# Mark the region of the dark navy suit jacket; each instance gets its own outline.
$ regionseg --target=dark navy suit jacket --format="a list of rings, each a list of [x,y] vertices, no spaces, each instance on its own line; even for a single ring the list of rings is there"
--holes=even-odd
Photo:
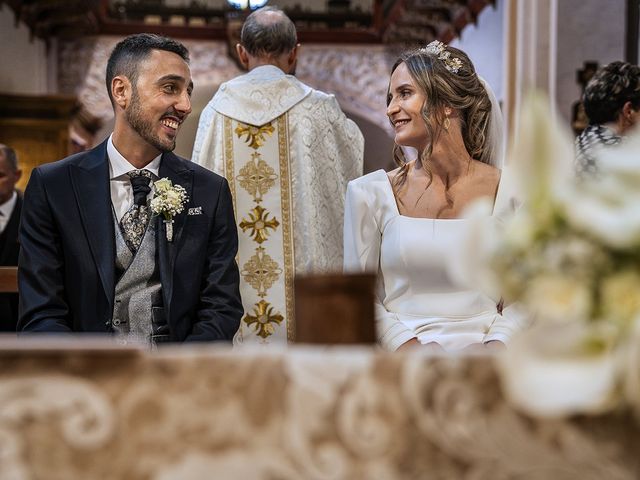
[[[18,233],[22,204],[22,195],[18,191],[18,194],[15,205],[7,224],[0,236],[0,266],[16,266],[18,262],[19,247],[18,238]],[[18,294],[12,293],[2,293],[0,296],[0,331],[7,332],[15,332],[18,316]]]
[[[115,288],[115,235],[109,181],[109,166],[105,141],[92,150],[74,155],[58,162],[42,165],[33,171],[25,192],[19,238],[21,243],[18,277],[20,296],[20,314],[18,330],[38,332],[110,332]],[[164,307],[172,341],[229,341],[236,332],[243,312],[239,292],[239,274],[235,259],[237,251],[237,234],[230,191],[226,179],[171,153],[164,153],[160,164],[159,178],[168,178],[186,189],[189,200],[182,213],[175,217],[173,242],[166,241],[165,227],[160,217],[152,217],[152,221],[158,222],[157,249]],[[188,215],[190,207],[195,213],[201,210],[201,215]]]

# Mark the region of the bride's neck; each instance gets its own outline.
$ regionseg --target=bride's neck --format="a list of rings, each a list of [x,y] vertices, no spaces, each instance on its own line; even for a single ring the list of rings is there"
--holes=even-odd
[[[453,142],[439,141],[434,145],[431,157],[429,159],[430,170],[433,178],[437,177],[442,179],[443,183],[450,184],[460,177],[468,174],[471,163],[471,158],[462,142]]]

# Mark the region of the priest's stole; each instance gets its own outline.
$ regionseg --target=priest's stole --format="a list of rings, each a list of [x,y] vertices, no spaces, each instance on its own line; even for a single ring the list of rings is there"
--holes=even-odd
[[[295,272],[293,242],[293,226],[287,112],[271,122],[261,126],[255,126],[242,123],[228,117],[224,117],[225,175],[229,182],[233,198],[235,215],[238,228],[239,244],[237,260],[241,276],[240,289],[245,313],[242,319],[240,328],[234,339],[234,344],[255,343],[259,344],[284,343],[293,338],[293,276]]]

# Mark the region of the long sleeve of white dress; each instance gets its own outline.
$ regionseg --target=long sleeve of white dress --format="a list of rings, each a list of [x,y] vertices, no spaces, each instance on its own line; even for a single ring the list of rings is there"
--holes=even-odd
[[[378,274],[377,289],[375,296],[376,329],[378,340],[382,347],[388,350],[394,351],[400,346],[415,336],[411,330],[398,320],[397,315],[386,310],[382,302],[384,295],[384,288],[379,269],[381,241],[381,229],[378,223],[381,219],[380,213],[382,208],[370,184],[363,185],[361,180],[357,179],[348,183],[345,206],[344,227],[344,269],[345,273],[354,272],[366,272]]]

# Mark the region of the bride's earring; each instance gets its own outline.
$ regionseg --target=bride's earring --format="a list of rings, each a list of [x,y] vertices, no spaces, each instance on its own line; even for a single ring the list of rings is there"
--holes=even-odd
[[[449,131],[450,124],[450,120],[448,116],[446,116],[444,121],[443,124],[443,128],[446,130],[444,131]]]

